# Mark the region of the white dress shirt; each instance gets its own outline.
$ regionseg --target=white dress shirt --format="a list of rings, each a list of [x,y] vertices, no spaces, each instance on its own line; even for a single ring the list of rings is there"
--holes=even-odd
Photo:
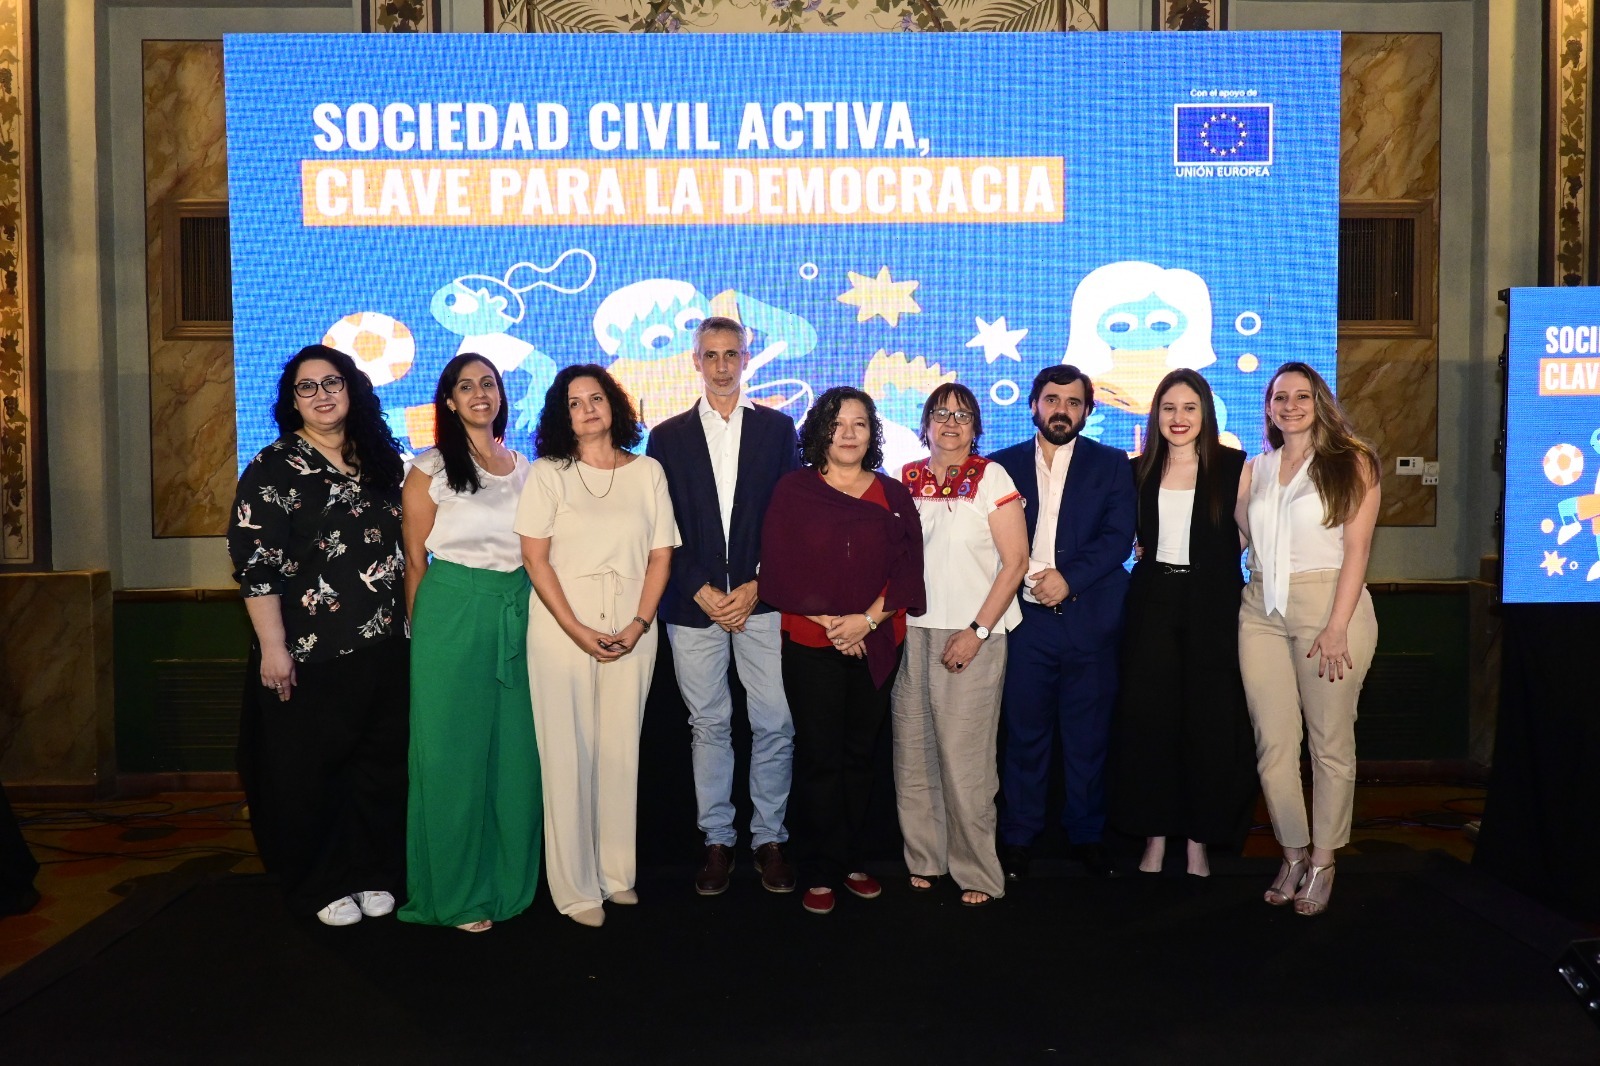
[[[1076,437],[1065,445],[1057,447],[1050,463],[1046,463],[1042,446],[1036,436],[1035,445],[1035,471],[1039,488],[1039,512],[1027,570],[1029,576],[1044,569],[1058,569],[1055,548],[1059,512],[1067,474],[1075,448]],[[1023,597],[1030,602],[1038,603],[1032,592],[1033,580],[1025,575]]]
[[[730,416],[725,419],[713,407],[708,397],[703,397],[699,406],[700,421],[705,435],[716,487],[725,546],[731,535],[731,518],[737,481],[743,418],[744,411],[755,407],[742,390]]]

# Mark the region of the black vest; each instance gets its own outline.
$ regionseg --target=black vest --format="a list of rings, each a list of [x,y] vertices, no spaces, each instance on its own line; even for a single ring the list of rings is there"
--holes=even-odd
[[[1246,455],[1238,449],[1223,446],[1218,453],[1218,462],[1197,474],[1189,542],[1189,559],[1196,578],[1208,584],[1235,589],[1243,585],[1238,528],[1233,516],[1239,482]],[[1143,557],[1134,570],[1135,578],[1158,567],[1155,557],[1159,533],[1159,471],[1153,471],[1139,490],[1137,539],[1143,550]],[[1213,521],[1210,502],[1213,492],[1219,497],[1220,521]]]

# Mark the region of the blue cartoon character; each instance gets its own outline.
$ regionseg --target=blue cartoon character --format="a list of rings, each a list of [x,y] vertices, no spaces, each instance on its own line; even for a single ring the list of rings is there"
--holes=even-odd
[[[613,291],[596,307],[592,330],[601,349],[614,360],[607,369],[638,403],[643,423],[649,428],[692,405],[700,397],[704,384],[693,364],[694,329],[710,314],[724,315],[740,322],[757,337],[745,375],[747,383],[755,372],[776,358],[797,358],[809,353],[818,341],[815,330],[804,318],[730,289],[709,299],[689,282],[660,278],[637,281]],[[793,394],[809,393],[803,382],[793,382]]]
[[[1208,286],[1200,276],[1185,269],[1166,269],[1144,261],[1122,261],[1101,266],[1084,277],[1075,290],[1070,314],[1070,335],[1063,362],[1075,365],[1094,380],[1097,400],[1139,417],[1148,414],[1157,385],[1169,371],[1182,367],[1199,370],[1217,361],[1212,345],[1212,308]]]
[[[488,359],[504,376],[519,368],[530,376],[526,391],[542,397],[558,370],[553,360],[528,342],[507,332],[528,314],[524,294],[543,287],[565,294],[574,294],[587,288],[594,278],[597,266],[594,256],[584,249],[567,249],[547,268],[528,262],[517,262],[499,278],[483,274],[464,274],[434,292],[429,311],[441,326],[462,338],[456,353],[474,352]]]
[[[1583,530],[1583,523],[1587,522],[1596,540],[1597,556],[1600,556],[1600,475],[1597,476],[1593,492],[1564,499],[1558,503],[1557,508],[1561,522],[1557,536],[1557,545],[1563,545]],[[1565,475],[1552,475],[1552,454],[1567,446],[1557,446],[1545,457],[1546,473],[1556,485],[1564,482]],[[1581,454],[1572,448],[1572,453],[1578,457],[1577,463],[1568,462],[1567,468],[1575,471],[1572,481],[1582,474]],[[1600,557],[1587,571],[1586,581],[1600,580]],[[1590,448],[1600,454],[1600,429],[1596,429],[1590,439]]]

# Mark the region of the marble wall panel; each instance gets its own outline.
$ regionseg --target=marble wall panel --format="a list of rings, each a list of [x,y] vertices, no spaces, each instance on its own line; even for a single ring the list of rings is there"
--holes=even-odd
[[[8,785],[78,785],[108,789],[114,785],[115,766],[111,579],[107,571],[66,571],[50,573],[0,574],[0,781]]]
[[[1436,488],[1421,485],[1421,477],[1395,475],[1395,457],[1405,456],[1437,457],[1438,367],[1436,340],[1428,338],[1342,338],[1339,347],[1339,396],[1358,431],[1377,446],[1384,468],[1379,525],[1434,525]]]
[[[1347,34],[1343,34],[1341,188],[1342,200],[1433,200],[1437,234],[1440,181],[1441,37],[1437,34]],[[1421,477],[1394,475],[1394,459],[1399,456],[1438,457],[1438,333],[1436,320],[1430,337],[1401,339],[1341,336],[1338,341],[1339,393],[1358,430],[1376,445],[1384,466],[1380,526],[1434,525],[1438,487],[1423,485]],[[1437,308],[1438,252],[1436,244],[1423,252],[1429,257]]]
[[[156,538],[223,535],[236,480],[232,344],[222,340],[165,339],[162,282],[165,208],[170,198],[226,199],[227,185],[221,41],[145,41],[143,46],[147,280],[150,362],[152,530]]]

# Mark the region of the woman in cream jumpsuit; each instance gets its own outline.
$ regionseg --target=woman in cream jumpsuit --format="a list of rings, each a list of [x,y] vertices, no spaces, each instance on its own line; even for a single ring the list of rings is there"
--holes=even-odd
[[[522,493],[514,528],[522,538],[524,560],[533,582],[527,635],[531,697],[543,777],[547,879],[556,908],[582,924],[598,927],[605,919],[601,903],[634,904],[637,771],[642,714],[654,667],[658,634],[651,629],[678,537],[663,470],[654,459],[629,453],[642,436],[630,399],[601,367],[585,365],[562,370],[547,394],[535,440],[538,455]]]

